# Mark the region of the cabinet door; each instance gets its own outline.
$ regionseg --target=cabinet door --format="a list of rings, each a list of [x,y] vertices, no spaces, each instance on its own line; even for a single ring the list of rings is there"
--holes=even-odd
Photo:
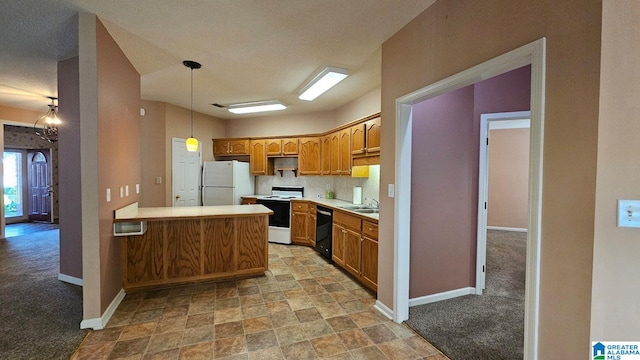
[[[320,138],[302,138],[300,141],[300,154],[298,160],[299,173],[302,175],[320,175],[320,162],[321,158],[320,153]]]
[[[344,267],[344,233],[347,231],[342,227],[334,223],[332,226],[332,259],[338,266]]]
[[[216,156],[224,156],[228,155],[229,149],[229,141],[224,139],[214,139],[213,142],[213,155]]]
[[[331,136],[325,136],[321,138],[321,175],[331,175],[331,160],[332,162],[331,153]]]
[[[347,175],[350,174],[351,166],[351,129],[346,129],[341,131],[340,132],[340,145],[339,143],[340,151],[339,170],[339,174]]]
[[[375,291],[377,291],[378,265],[378,243],[377,241],[366,236],[363,236],[362,242],[361,269],[361,280],[366,286]]]
[[[239,139],[235,140],[230,140],[229,143],[229,154],[232,155],[250,155],[249,149],[250,143],[250,141],[246,139]]]
[[[377,118],[365,122],[365,126],[366,132],[365,136],[366,140],[366,149],[367,153],[379,153],[380,149],[381,123],[381,118]]]
[[[291,237],[292,243],[302,245],[307,245],[307,216],[306,212],[292,212],[291,219]]]
[[[287,139],[283,139],[282,142],[282,154],[285,155],[298,155],[299,153],[299,139],[295,138],[289,138]]]
[[[364,123],[360,123],[362,124],[355,125],[351,127],[351,154],[356,155],[364,154],[366,150],[365,147],[365,127]]]
[[[251,144],[250,167],[252,175],[266,175],[266,162],[265,143],[263,140],[259,140],[253,141],[252,139]]]
[[[280,139],[266,139],[268,140],[264,140],[266,145],[266,155],[269,156],[278,156],[282,154],[282,140]]]
[[[315,214],[311,212],[307,215],[307,243],[312,246],[315,247],[316,241],[316,234],[317,218],[316,214]]]
[[[341,157],[340,150],[340,132],[336,132],[329,135],[330,139],[330,151],[331,155],[330,172],[331,175],[340,175],[340,161]]]
[[[360,277],[361,246],[361,237],[360,233],[347,229],[343,230],[344,238],[344,268],[349,272],[355,276]]]

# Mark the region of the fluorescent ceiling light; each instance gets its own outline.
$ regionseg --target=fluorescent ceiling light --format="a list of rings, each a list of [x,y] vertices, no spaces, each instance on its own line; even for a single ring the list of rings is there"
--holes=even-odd
[[[348,76],[348,70],[346,69],[334,67],[327,67],[321,72],[300,91],[299,99],[309,101],[313,100],[334,86]]]
[[[287,109],[285,105],[278,101],[262,101],[260,102],[256,102],[236,104],[232,104],[227,107],[229,111],[235,114],[243,114],[261,112],[274,111]]]

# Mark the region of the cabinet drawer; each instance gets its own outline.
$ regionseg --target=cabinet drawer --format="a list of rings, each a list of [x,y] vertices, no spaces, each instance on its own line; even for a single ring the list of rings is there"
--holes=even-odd
[[[361,218],[349,215],[338,211],[334,211],[333,216],[333,220],[335,223],[343,225],[345,227],[353,230],[359,232],[361,231],[361,226],[362,222]]]
[[[377,240],[378,238],[378,224],[374,223],[364,220],[362,226],[362,234],[372,239]]]
[[[293,201],[291,202],[292,210],[295,211],[307,211],[309,206],[307,202],[299,202]]]
[[[315,203],[311,203],[313,204],[309,204],[309,213],[314,214],[318,213],[317,212],[317,207]]]

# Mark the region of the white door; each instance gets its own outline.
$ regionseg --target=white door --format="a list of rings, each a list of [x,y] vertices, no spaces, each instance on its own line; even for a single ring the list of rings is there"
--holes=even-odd
[[[185,139],[176,138],[172,138],[172,206],[196,206],[200,205],[200,184],[201,162],[201,152],[200,148],[197,152],[190,152],[186,150]]]

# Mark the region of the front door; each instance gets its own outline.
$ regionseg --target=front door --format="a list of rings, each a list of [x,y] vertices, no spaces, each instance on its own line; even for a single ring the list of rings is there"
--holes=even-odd
[[[200,187],[201,165],[201,152],[200,147],[197,152],[190,152],[186,150],[185,139],[172,138],[172,183],[173,195],[172,206],[196,206],[200,205]]]
[[[29,150],[27,154],[28,164],[28,186],[29,198],[28,207],[29,221],[42,221],[51,222],[52,196],[51,198],[52,188],[50,182],[50,158],[48,150]]]

